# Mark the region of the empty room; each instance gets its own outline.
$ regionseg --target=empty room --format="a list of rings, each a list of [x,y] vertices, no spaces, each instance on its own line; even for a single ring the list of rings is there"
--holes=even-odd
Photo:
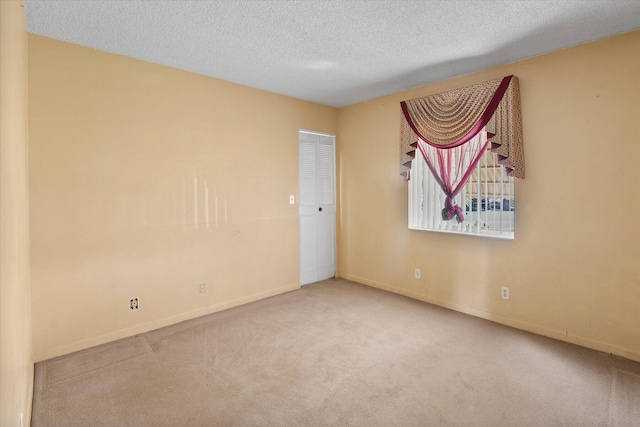
[[[640,1],[335,1],[239,0],[217,1],[0,0],[0,426],[640,426]]]

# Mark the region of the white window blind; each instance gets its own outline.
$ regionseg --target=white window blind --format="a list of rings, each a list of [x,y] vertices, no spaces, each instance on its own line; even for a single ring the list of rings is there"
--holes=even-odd
[[[468,234],[508,239],[515,239],[515,196],[514,179],[506,175],[505,168],[497,163],[496,155],[487,150],[464,187],[454,199],[454,204],[461,207],[464,213],[465,220],[459,224],[455,219],[445,220],[441,217],[446,196],[434,178],[419,150],[416,150],[416,157],[412,160],[411,175],[408,186],[409,208],[409,229]]]

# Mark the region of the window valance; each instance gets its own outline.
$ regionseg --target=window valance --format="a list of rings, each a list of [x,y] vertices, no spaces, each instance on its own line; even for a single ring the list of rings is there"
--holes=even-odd
[[[499,163],[505,166],[509,176],[524,178],[524,155],[518,79],[514,75],[421,98],[401,102],[401,117],[400,154],[401,172],[408,180],[411,163],[419,140],[438,149],[449,149],[457,147],[470,141],[483,129],[487,131],[491,151],[497,154]]]

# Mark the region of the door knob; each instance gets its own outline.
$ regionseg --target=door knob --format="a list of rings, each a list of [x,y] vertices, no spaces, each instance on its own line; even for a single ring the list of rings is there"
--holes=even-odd
[[[319,207],[319,211],[322,212],[323,208],[322,210],[322,207]]]

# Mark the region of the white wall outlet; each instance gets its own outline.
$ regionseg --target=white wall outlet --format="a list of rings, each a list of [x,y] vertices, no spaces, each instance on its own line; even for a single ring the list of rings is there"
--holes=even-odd
[[[501,295],[502,299],[507,300],[511,299],[510,298],[510,288],[505,286],[502,286],[501,289]]]
[[[419,268],[415,268],[415,273],[414,271],[415,279],[420,279],[421,277],[421,270]]]
[[[292,206],[295,202],[295,198],[294,195],[290,195],[289,198],[289,202]]]
[[[130,311],[134,311],[139,309],[139,301],[138,297],[135,297],[130,299]]]
[[[202,294],[206,293],[206,283],[200,283],[199,286],[199,293]]]

